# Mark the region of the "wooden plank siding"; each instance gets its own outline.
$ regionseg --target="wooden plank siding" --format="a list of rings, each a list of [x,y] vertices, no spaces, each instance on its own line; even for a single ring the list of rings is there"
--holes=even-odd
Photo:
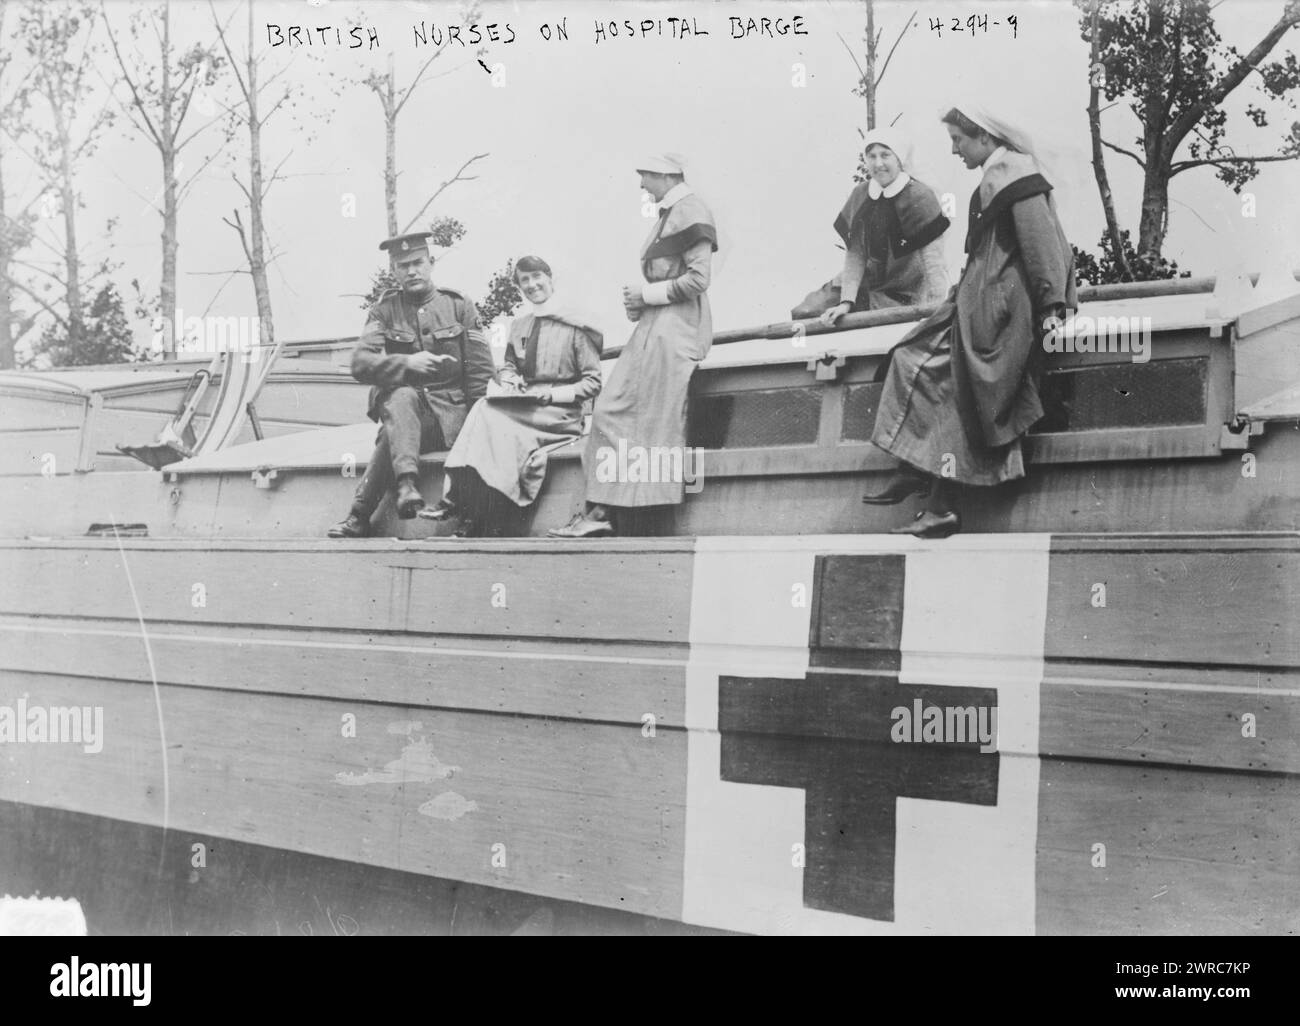
[[[546,899],[529,893],[477,885],[234,840],[210,834],[173,830],[61,810],[0,801],[0,861],[6,886],[14,893],[74,894],[84,911],[90,936],[171,935],[331,936],[602,935],[663,936],[714,934],[718,931],[596,906]],[[195,867],[196,845],[201,845],[202,865]]]
[[[1296,624],[1300,535],[1239,532],[1221,535],[959,535],[945,542],[849,535],[591,541],[356,542],[135,540],[0,542],[0,705],[102,707],[104,749],[95,755],[74,744],[0,744],[0,802],[135,823],[192,839],[256,847],[645,916],[743,932],[1293,933],[1300,929],[1300,774]],[[975,738],[900,745],[894,723],[912,705],[997,710],[997,742],[986,752]],[[10,845],[28,880],[44,835]],[[378,888],[360,878],[327,888],[337,901]],[[124,570],[128,565],[149,635],[147,652]],[[216,915],[209,928],[271,921]],[[1095,583],[1106,584],[1106,605],[1093,605]]]
[[[169,772],[162,773],[163,744],[153,688],[131,682],[5,672],[6,684],[27,694],[30,704],[103,707],[105,741],[97,755],[68,744],[5,744],[2,800],[75,811],[271,847],[660,916],[676,916],[679,910],[685,795],[684,733],[667,729],[646,740],[638,723],[620,724],[443,710],[281,695],[160,686],[158,690]],[[342,736],[343,716],[355,716],[356,737]]]

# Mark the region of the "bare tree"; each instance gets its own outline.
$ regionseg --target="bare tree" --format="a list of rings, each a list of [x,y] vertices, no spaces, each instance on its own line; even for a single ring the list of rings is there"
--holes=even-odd
[[[162,169],[161,208],[151,199],[150,204],[162,215],[162,264],[159,292],[163,333],[164,360],[174,358],[176,346],[178,235],[178,211],[186,193],[203,170],[220,153],[217,148],[182,182],[184,164],[179,155],[195,138],[220,119],[211,118],[186,133],[185,126],[199,89],[211,89],[225,59],[216,48],[195,44],[178,54],[173,40],[170,3],[166,0],[156,8],[132,12],[128,31],[135,46],[134,61],[126,55],[104,9],[104,23],[121,78],[128,91],[129,101],[120,105],[130,124],[158,150]],[[139,46],[142,36],[153,36],[158,51],[145,57]]]
[[[64,225],[60,242],[35,237],[55,254],[62,273],[30,261],[23,265],[60,286],[64,308],[62,312],[30,286],[7,274],[6,281],[24,291],[54,318],[60,332],[59,344],[74,352],[85,342],[85,285],[77,232],[77,213],[81,203],[76,183],[79,164],[93,154],[101,134],[113,119],[108,103],[96,110],[94,91],[88,75],[100,50],[95,40],[97,12],[87,4],[54,6],[32,1],[22,10],[18,32],[32,65],[30,85],[23,93],[24,101],[38,100],[49,121],[29,119],[23,124],[22,139],[32,145],[27,154],[51,191],[41,199],[51,214],[55,212],[48,199],[57,197],[57,211]]]
[[[17,344],[35,324],[41,313],[39,309],[25,315],[14,308],[15,285],[11,282],[14,258],[31,242],[33,217],[30,209],[35,196],[22,208],[9,211],[4,169],[6,150],[6,138],[10,133],[21,134],[21,119],[26,107],[27,85],[31,76],[31,64],[20,77],[12,66],[15,55],[14,47],[0,47],[0,369],[12,369],[15,365],[15,351]],[[4,38],[11,6],[8,0],[0,0],[0,38]]]
[[[263,82],[259,82],[260,59],[256,51],[254,1],[249,0],[247,7],[248,46],[243,59],[238,59],[230,46],[228,28],[233,16],[223,26],[210,0],[210,9],[221,47],[228,61],[238,89],[237,105],[229,110],[234,123],[247,127],[249,145],[247,184],[236,174],[231,174],[247,200],[249,216],[247,227],[238,207],[234,210],[231,218],[222,218],[237,233],[253,283],[260,326],[262,346],[271,346],[274,342],[274,325],[267,271],[268,263],[263,211],[266,196],[292,150],[267,177],[262,164],[262,132],[265,125],[293,96],[293,87],[286,83],[283,92],[264,113],[262,93],[290,67],[287,63]]]
[[[400,225],[399,216],[398,188],[400,173],[397,169],[397,128],[398,118],[421,83],[429,80],[427,73],[436,60],[443,55],[451,39],[447,35],[422,64],[406,85],[398,86],[394,57],[390,53],[384,74],[374,71],[360,81],[378,97],[383,110],[385,130],[385,202],[388,236],[393,237],[408,231],[424,214],[441,193],[452,184],[459,181],[475,180],[476,176],[466,175],[465,171],[474,163],[486,158],[488,154],[478,154],[466,160],[451,179],[443,182],[405,225]],[[433,225],[434,233],[451,237],[452,242],[464,234],[463,229],[458,235],[444,217]],[[463,22],[470,23],[477,17],[477,9],[471,8],[461,16]],[[480,56],[486,49],[481,48],[477,52]]]
[[[879,46],[884,29],[877,31],[875,23],[874,0],[864,0],[866,12],[865,48],[863,61],[859,61],[854,51],[840,34],[839,37],[857,68],[859,75],[858,83],[853,94],[864,98],[866,109],[866,126],[868,130],[875,128],[877,119],[877,93],[892,58],[906,32],[911,26],[917,15],[913,11],[890,47],[886,57],[877,70]]]
[[[1091,5],[1088,34],[1090,39],[1089,80],[1090,85],[1088,111],[1093,167],[1106,222],[1106,233],[1112,258],[1122,280],[1132,280],[1133,274],[1126,255],[1115,209],[1114,199],[1105,163],[1100,123],[1101,118],[1100,101],[1101,84],[1104,79],[1104,66],[1099,62],[1100,46],[1099,17],[1100,3],[1093,1]]]

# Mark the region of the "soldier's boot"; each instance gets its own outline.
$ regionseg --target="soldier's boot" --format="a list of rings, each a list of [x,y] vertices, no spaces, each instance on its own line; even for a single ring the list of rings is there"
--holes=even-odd
[[[372,516],[386,492],[391,472],[388,462],[372,458],[355,492],[349,513],[345,519],[329,528],[326,535],[331,538],[356,538],[369,537],[371,533],[370,522]],[[381,436],[381,443],[384,447],[386,458],[386,444]]]
[[[403,474],[398,478],[396,504],[398,515],[400,519],[413,519],[425,505],[424,501],[416,485],[416,474]]]
[[[368,518],[364,518],[355,512],[350,512],[344,520],[330,527],[327,532],[327,536],[331,538],[361,538],[368,537],[370,533]]]

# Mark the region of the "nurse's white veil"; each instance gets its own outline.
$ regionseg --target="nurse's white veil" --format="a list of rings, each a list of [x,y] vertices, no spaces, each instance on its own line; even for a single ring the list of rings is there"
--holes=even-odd
[[[943,110],[941,115],[954,108],[987,132],[1006,141],[1015,149],[1032,157],[1055,192],[1075,193],[1085,187],[1075,172],[1080,161],[1070,159],[1071,146],[1054,135],[1055,127],[1046,123],[1035,124],[1032,131],[1013,100],[979,97],[955,101]],[[1090,158],[1084,158],[1084,166],[1090,166]]]
[[[683,166],[686,184],[696,192],[713,214],[717,238],[717,249],[713,254],[710,267],[711,281],[716,281],[724,271],[731,250],[730,243],[735,227],[727,197],[736,194],[734,189],[729,188],[727,167],[738,170],[734,165],[716,166],[707,158],[695,158],[677,151],[667,154]]]

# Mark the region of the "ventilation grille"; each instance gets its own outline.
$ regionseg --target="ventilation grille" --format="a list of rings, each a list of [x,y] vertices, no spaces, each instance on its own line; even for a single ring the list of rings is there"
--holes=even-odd
[[[752,448],[816,444],[818,437],[823,388],[808,387],[693,396],[690,403],[689,444],[709,449]]]
[[[877,383],[862,384],[845,386],[843,396],[841,441],[869,442],[873,430],[884,385]]]
[[[1208,405],[1208,356],[1156,361],[1143,364],[1117,363],[1049,371],[1043,377],[1041,392],[1045,414],[1035,427],[1035,433],[1066,432],[1196,424],[1204,423]]]

